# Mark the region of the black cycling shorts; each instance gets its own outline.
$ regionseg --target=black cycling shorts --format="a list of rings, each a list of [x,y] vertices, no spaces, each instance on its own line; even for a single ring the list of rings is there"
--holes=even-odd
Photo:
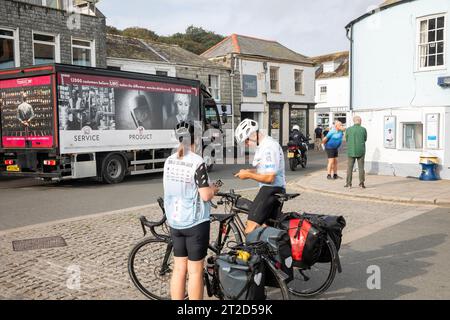
[[[281,187],[275,187],[263,186],[259,191],[253,202],[248,215],[248,220],[255,222],[260,225],[263,225],[269,219],[276,219],[280,203],[278,200],[278,197],[274,196],[274,194],[279,193],[285,193],[285,189]]]
[[[188,257],[188,261],[200,261],[206,257],[209,243],[210,227],[210,220],[190,228],[186,229],[175,229],[171,228],[171,239],[172,237],[174,256],[177,257]]]
[[[329,159],[336,158],[338,157],[338,149],[336,148],[334,149],[326,149],[326,152]]]

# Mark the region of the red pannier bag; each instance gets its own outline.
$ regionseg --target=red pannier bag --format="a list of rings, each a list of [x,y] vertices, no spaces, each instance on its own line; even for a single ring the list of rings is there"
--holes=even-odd
[[[309,221],[305,219],[290,219],[289,222],[288,232],[291,242],[292,257],[294,266],[300,268],[307,268],[313,265],[318,261],[321,254],[322,242],[322,236],[320,231]]]

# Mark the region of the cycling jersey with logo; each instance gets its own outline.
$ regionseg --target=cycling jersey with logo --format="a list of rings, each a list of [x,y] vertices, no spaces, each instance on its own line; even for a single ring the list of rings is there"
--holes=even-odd
[[[278,142],[271,137],[269,136],[263,139],[260,144],[257,148],[255,154],[253,162],[253,166],[257,168],[257,174],[264,174],[275,173],[276,177],[273,184],[268,184],[260,183],[259,186],[283,187],[284,188],[286,184],[285,177],[285,167],[284,154],[282,149]]]
[[[192,152],[190,152],[182,158],[178,159],[176,154],[169,157],[165,162],[163,183],[164,187],[164,206],[169,226],[175,229],[185,229],[193,227],[210,219],[210,204],[201,200],[198,189],[209,186],[209,179],[206,166],[202,157]]]

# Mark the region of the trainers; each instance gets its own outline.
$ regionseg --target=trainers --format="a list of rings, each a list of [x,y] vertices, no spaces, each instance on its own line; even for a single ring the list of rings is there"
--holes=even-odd
[[[364,183],[360,183],[359,186],[360,187],[364,189],[366,188]]]
[[[331,175],[327,175],[327,179],[330,180],[332,180],[333,179]]]
[[[343,187],[346,188],[350,188],[353,186],[351,184],[347,184]]]
[[[341,178],[336,174],[334,174],[333,176],[333,180],[334,178],[335,180]]]

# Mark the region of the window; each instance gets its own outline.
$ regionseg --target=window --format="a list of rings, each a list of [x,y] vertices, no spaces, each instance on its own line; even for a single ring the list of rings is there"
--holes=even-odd
[[[220,119],[218,115],[218,111],[217,108],[208,106],[209,107],[205,107],[205,118],[207,129],[219,128],[220,124]]]
[[[425,69],[445,66],[445,42],[444,44],[445,36],[445,16],[432,16],[434,17],[429,17],[418,20],[419,26],[419,45],[418,49],[419,59],[419,69]]]
[[[303,94],[303,70],[295,70],[295,93],[298,94]]]
[[[55,62],[59,63],[59,50],[58,37],[54,35],[35,33],[33,33],[33,39],[34,61],[34,65],[51,63]]]
[[[12,68],[16,67],[16,52],[15,47],[18,43],[16,40],[15,32],[12,30],[0,29],[0,69]]]
[[[220,100],[220,91],[219,76],[217,75],[209,75],[208,78],[208,87],[210,92],[215,100]]]
[[[156,71],[156,75],[163,76],[168,76],[168,72],[167,71],[157,70]]]
[[[270,88],[272,92],[279,92],[279,68],[277,67],[270,67]]]
[[[298,125],[300,128],[300,132],[304,134],[305,136],[307,133],[307,129],[306,131],[307,125],[307,112],[306,110],[296,109],[292,108],[290,111],[290,115],[289,120],[290,118],[290,125],[289,127],[291,130],[294,125]]]
[[[319,98],[321,102],[326,101],[327,97],[327,86],[321,86],[320,89],[320,94]]]
[[[95,58],[93,41],[80,40],[72,39],[72,63],[75,65],[84,66],[95,67]]]
[[[406,149],[422,149],[423,147],[423,124],[421,123],[404,123],[403,126],[403,148]]]
[[[326,73],[331,73],[335,71],[335,65],[333,61],[329,62],[327,62],[323,63],[323,72]]]
[[[22,2],[26,2],[31,4],[44,6],[52,8],[57,9],[67,10],[73,7],[73,1],[71,0],[19,0]]]

